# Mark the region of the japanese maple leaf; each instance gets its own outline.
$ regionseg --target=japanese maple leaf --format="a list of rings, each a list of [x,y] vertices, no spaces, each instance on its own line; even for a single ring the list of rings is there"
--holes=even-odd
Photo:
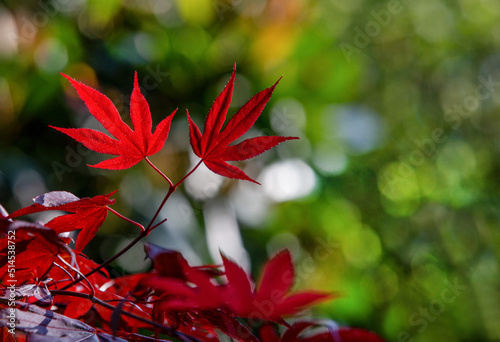
[[[55,218],[46,223],[45,226],[51,228],[57,233],[66,232],[81,229],[76,242],[76,250],[81,251],[92,239],[107,217],[108,210],[107,206],[115,203],[115,200],[109,198],[117,191],[104,195],[100,195],[90,198],[79,198],[69,192],[61,191],[54,191],[39,196],[34,199],[35,204],[29,206],[15,211],[6,218],[13,218],[34,213],[51,210],[58,210],[71,212],[71,214],[62,215]]]
[[[235,145],[229,145],[248,131],[254,124],[269,100],[279,80],[273,86],[262,91],[251,98],[230,120],[221,132],[222,127],[225,121],[232,97],[236,69],[235,65],[232,74],[227,85],[214,102],[206,118],[203,135],[187,113],[190,129],[190,143],[195,154],[200,157],[207,167],[214,172],[225,177],[247,180],[258,183],[245,174],[242,170],[235,166],[228,164],[227,161],[240,161],[252,158],[275,146],[284,141],[298,138],[294,137],[264,136],[247,139]]]
[[[172,119],[176,111],[161,121],[152,134],[152,119],[148,103],[140,91],[136,72],[134,78],[134,86],[130,103],[130,115],[134,130],[122,121],[118,111],[109,98],[98,91],[75,80],[66,75],[61,74],[68,79],[76,90],[79,96],[85,103],[91,113],[115,139],[101,132],[92,129],[82,128],[61,128],[50,126],[64,133],[93,151],[119,156],[90,166],[98,168],[117,170],[130,168],[146,157],[159,152],[163,147],[169,133]]]

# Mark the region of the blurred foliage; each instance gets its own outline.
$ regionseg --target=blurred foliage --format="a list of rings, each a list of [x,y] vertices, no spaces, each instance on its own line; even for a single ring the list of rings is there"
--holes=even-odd
[[[86,167],[102,159],[47,126],[98,127],[60,71],[108,94],[126,120],[135,69],[156,123],[179,107],[165,150],[151,159],[175,181],[184,175],[193,161],[189,151],[185,107],[199,124],[228,78],[235,61],[238,69],[232,112],[241,106],[250,96],[284,76],[257,125],[261,133],[301,136],[301,140],[287,143],[247,164],[245,170],[263,186],[223,180],[201,170],[172,198],[163,214],[170,220],[150,237],[155,243],[181,250],[192,263],[212,261],[219,249],[257,269],[267,255],[287,246],[296,254],[298,285],[339,292],[340,298],[319,308],[317,316],[372,329],[391,341],[498,341],[500,337],[499,199],[500,121],[500,2],[492,0],[423,1],[191,0],[54,0],[4,1],[0,8],[0,201],[10,212],[29,203],[33,197],[47,191],[64,189],[84,198],[118,189],[116,209],[142,223],[150,218],[167,189],[161,178],[143,163],[126,172],[103,171]],[[115,217],[111,217],[85,252],[98,260],[105,259],[137,233]],[[136,272],[144,268],[140,246],[116,263],[117,272]]]

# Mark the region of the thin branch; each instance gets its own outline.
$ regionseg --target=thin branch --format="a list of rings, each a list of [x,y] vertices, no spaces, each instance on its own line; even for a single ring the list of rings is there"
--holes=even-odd
[[[174,186],[173,185],[172,181],[160,170],[147,158],[149,157],[145,157],[145,159],[152,168],[156,171],[169,183],[170,187]]]
[[[149,231],[151,231],[161,225],[168,220],[167,219],[166,217],[165,219],[164,219],[158,223],[151,227],[150,227]]]
[[[176,191],[177,187],[187,179],[201,164],[204,160],[200,160],[185,176],[174,185],[170,186],[168,191],[153,217],[150,221],[145,230],[140,233],[137,237],[121,250],[116,254],[101,264],[96,268],[88,272],[85,276],[88,277],[98,271],[110,264],[117,259],[131,248],[138,242],[143,238],[148,235],[155,228],[160,224],[164,222],[164,220],[158,224],[153,226],[154,222],[158,216],[166,202],[172,194],[172,193]],[[77,283],[82,279],[78,279],[60,289],[62,290],[66,290]]]
[[[64,272],[70,277],[71,281],[75,281],[75,279],[71,274],[70,272],[65,269],[65,268],[58,264],[54,261],[53,264],[57,267],[59,268]],[[56,286],[57,288],[57,282],[54,281],[54,283]]]
[[[101,264],[97,267],[88,272],[85,276],[88,277],[93,274],[110,264],[126,252],[145,236],[148,234],[144,231],[143,230],[136,238],[120,251],[112,257],[107,260]],[[61,290],[65,290],[69,288],[79,282],[82,279],[78,279],[73,282],[63,287]]]
[[[124,216],[113,209],[109,207],[107,207],[108,210],[120,218],[138,227],[144,232],[145,230],[144,226]]]
[[[78,269],[75,267],[74,267],[68,263],[59,255],[57,257],[68,267],[78,274],[80,278],[86,280],[84,281],[88,284],[88,288],[91,293],[91,296],[94,297],[95,295],[95,290],[93,286],[86,276]]]
[[[174,186],[171,186],[168,191],[157,210],[155,214],[149,223],[145,230],[148,233],[145,235],[148,235],[151,229],[151,227],[154,222],[158,216],[166,202],[169,198],[171,195],[176,189]]]
[[[174,185],[173,186],[175,189],[189,177],[201,164],[203,162],[202,158],[193,168],[192,170],[188,172],[185,176]]]
[[[166,195],[161,203],[152,219],[146,228],[146,232],[148,232],[149,233],[152,229],[152,225],[158,216],[166,202],[172,194],[174,192],[175,192],[179,185],[185,181],[201,164],[203,160],[200,160],[187,174],[174,185],[171,186],[168,191]]]

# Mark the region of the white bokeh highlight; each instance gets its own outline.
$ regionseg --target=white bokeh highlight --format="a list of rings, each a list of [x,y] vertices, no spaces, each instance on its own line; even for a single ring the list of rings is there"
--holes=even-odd
[[[289,159],[277,162],[270,165],[265,168],[259,178],[262,184],[264,191],[268,197],[277,202],[281,202],[298,199],[309,195],[314,191],[317,181],[315,173],[309,165],[299,159]]]

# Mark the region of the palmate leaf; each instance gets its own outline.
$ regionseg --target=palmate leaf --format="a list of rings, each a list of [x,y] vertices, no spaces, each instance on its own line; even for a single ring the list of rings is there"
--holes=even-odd
[[[236,166],[228,164],[227,161],[239,161],[252,158],[275,146],[284,141],[299,138],[295,137],[265,136],[252,138],[235,145],[229,145],[248,131],[254,124],[269,100],[278,82],[271,87],[255,94],[230,120],[221,132],[231,102],[236,70],[236,66],[234,66],[232,75],[227,85],[214,102],[206,119],[203,134],[187,113],[190,129],[190,142],[194,153],[199,157],[209,169],[218,174],[226,177],[251,181],[257,183]]]
[[[259,283],[255,289],[251,291],[251,286],[248,278],[243,270],[235,263],[227,258],[223,257],[225,271],[228,279],[228,289],[233,296],[244,297],[249,298],[246,300],[236,300],[234,297],[231,303],[232,311],[246,317],[264,317],[265,319],[279,321],[282,317],[291,315],[313,304],[333,298],[331,294],[315,291],[305,291],[289,294],[295,278],[294,269],[290,253],[287,249],[277,254],[264,265],[261,275]]]
[[[146,157],[159,152],[163,147],[169,133],[171,122],[176,111],[161,121],[152,134],[152,119],[148,103],[140,91],[136,72],[134,78],[134,86],[130,103],[130,114],[133,127],[133,131],[121,118],[118,111],[109,98],[100,92],[77,81],[63,74],[70,82],[76,90],[80,98],[84,101],[90,112],[114,138],[96,130],[83,128],[65,128],[51,127],[71,137],[93,151],[119,156],[90,166],[98,168],[117,170],[130,168]]]
[[[76,250],[81,251],[93,238],[107,217],[108,210],[107,206],[115,203],[115,200],[109,198],[117,191],[104,195],[100,195],[90,198],[79,198],[69,192],[61,191],[54,191],[39,196],[34,199],[35,204],[29,206],[15,211],[6,218],[14,218],[43,211],[56,210],[71,212],[71,214],[62,215],[55,218],[45,224],[45,226],[51,228],[57,233],[66,232],[81,229],[76,244]]]

